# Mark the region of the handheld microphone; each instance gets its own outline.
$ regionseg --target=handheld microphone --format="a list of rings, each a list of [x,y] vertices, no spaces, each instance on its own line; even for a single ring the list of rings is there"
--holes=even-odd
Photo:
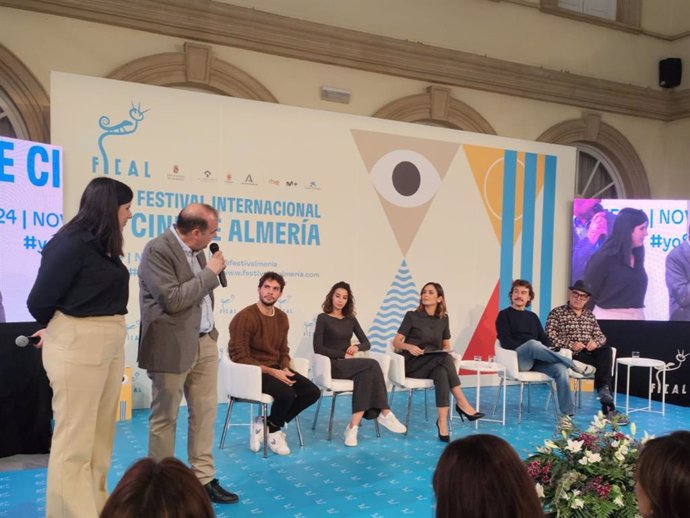
[[[222,287],[227,287],[227,281],[226,276],[224,271],[221,271],[218,275],[219,281]],[[213,254],[219,251],[219,247],[217,243],[211,243],[209,248],[211,253]]]
[[[39,336],[32,337],[28,337],[23,335],[19,335],[15,340],[15,345],[19,347],[25,347],[30,344],[35,345],[39,343],[41,339]]]

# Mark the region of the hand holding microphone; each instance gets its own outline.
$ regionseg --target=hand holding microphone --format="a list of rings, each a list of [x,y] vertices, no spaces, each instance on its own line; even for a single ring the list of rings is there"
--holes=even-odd
[[[209,248],[212,255],[208,262],[207,266],[215,273],[217,274],[220,282],[221,286],[227,287],[227,281],[226,276],[223,270],[225,269],[225,260],[223,254],[219,249],[218,243],[211,243]]]
[[[43,345],[43,340],[45,329],[41,329],[32,335],[28,337],[23,335],[18,336],[15,340],[15,345],[22,348],[28,346],[26,345],[32,344],[36,348],[41,348]]]

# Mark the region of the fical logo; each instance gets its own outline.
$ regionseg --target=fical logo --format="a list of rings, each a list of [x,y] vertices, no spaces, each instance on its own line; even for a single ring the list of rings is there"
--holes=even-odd
[[[135,106],[132,102],[132,106],[129,112],[129,118],[122,120],[116,124],[111,124],[110,118],[106,115],[102,115],[98,121],[98,125],[103,131],[98,139],[98,148],[101,156],[92,156],[92,172],[96,173],[100,172],[105,175],[113,174],[117,176],[121,175],[150,177],[149,165],[148,160],[140,163],[132,159],[124,159],[116,157],[111,161],[105,146],[105,139],[109,137],[123,136],[130,135],[136,132],[139,126],[140,122],[144,120],[145,114],[148,110],[142,110],[141,104]]]

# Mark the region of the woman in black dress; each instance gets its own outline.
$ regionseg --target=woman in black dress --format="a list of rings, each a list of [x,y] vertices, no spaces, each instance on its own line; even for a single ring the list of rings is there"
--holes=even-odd
[[[452,356],[448,354],[451,350],[449,325],[443,289],[439,283],[429,282],[421,289],[420,304],[416,310],[407,312],[393,342],[393,347],[405,357],[405,373],[408,378],[433,378],[438,418],[436,424],[440,441],[449,442],[448,423],[449,393],[452,393],[456,401],[455,409],[461,417],[472,421],[484,417],[483,413],[477,412],[464,395],[460,387],[460,381]]]
[[[357,446],[357,431],[362,417],[369,419],[376,418],[380,424],[395,433],[404,433],[406,429],[389,409],[385,380],[379,364],[374,358],[355,358],[356,352],[370,350],[370,343],[355,317],[354,298],[349,284],[341,281],[332,286],[322,306],[323,312],[317,317],[313,340],[314,352],[329,357],[331,361],[331,373],[334,378],[353,380],[354,384],[352,399],[352,417],[344,433],[345,446]],[[354,333],[360,343],[350,344]]]

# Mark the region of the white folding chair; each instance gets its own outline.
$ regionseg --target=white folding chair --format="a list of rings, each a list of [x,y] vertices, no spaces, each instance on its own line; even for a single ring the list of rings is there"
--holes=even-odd
[[[314,354],[312,360],[312,375],[314,383],[321,389],[321,397],[318,401],[313,423],[312,430],[315,430],[320,408],[322,398],[327,395],[332,396],[328,430],[328,440],[332,440],[332,433],[334,414],[336,399],[338,395],[352,393],[354,386],[354,381],[347,379],[342,379],[332,378],[331,371],[331,360],[326,356],[319,354]],[[390,359],[386,354],[365,351],[358,354],[358,357],[370,357],[378,361],[385,379],[387,378],[390,363]],[[377,437],[380,437],[380,433],[378,421],[374,420]]]
[[[225,351],[221,361],[221,373],[228,399],[228,406],[223,429],[220,440],[219,448],[223,449],[225,440],[230,423],[233,406],[235,402],[242,402],[260,405],[260,414],[263,421],[264,441],[264,458],[267,458],[268,440],[267,411],[267,405],[273,403],[273,397],[261,391],[262,385],[261,367],[257,366],[232,362]],[[304,376],[308,369],[308,360],[295,358],[292,363],[292,369]],[[299,417],[298,415],[295,419],[300,445],[304,446]]]
[[[425,420],[428,420],[427,395],[427,390],[433,388],[434,384],[432,379],[427,379],[406,377],[405,372],[405,357],[394,351],[392,345],[388,352],[390,359],[390,363],[389,378],[392,382],[391,391],[391,406],[396,389],[408,392],[408,398],[405,423],[407,430],[405,434],[406,436],[409,430],[409,422],[411,411],[413,393],[420,390],[424,391],[425,400],[424,404],[425,412]],[[458,355],[452,353],[456,366],[456,370],[460,368],[458,363],[460,359]],[[449,426],[452,426],[452,418],[449,418]]]
[[[521,422],[523,402],[524,386],[527,385],[528,399],[528,413],[531,409],[531,399],[530,386],[537,384],[548,384],[550,391],[550,396],[555,396],[555,392],[552,378],[544,374],[533,371],[520,371],[518,365],[517,351],[502,348],[499,341],[495,341],[495,361],[505,366],[506,370],[505,374],[508,381],[514,381],[520,383],[520,396],[518,410],[518,423]],[[495,413],[502,389],[502,384],[500,384],[493,411]],[[555,419],[559,418],[554,404]],[[497,375],[502,376],[500,372]]]

